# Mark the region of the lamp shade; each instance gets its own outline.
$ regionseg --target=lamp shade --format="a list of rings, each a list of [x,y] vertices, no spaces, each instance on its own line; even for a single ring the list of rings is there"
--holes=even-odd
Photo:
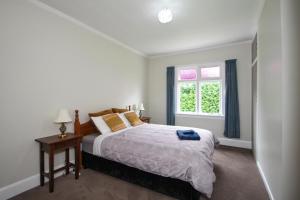
[[[137,110],[137,108],[136,104],[133,104],[132,106],[132,110],[135,110],[133,111]]]
[[[145,109],[143,103],[140,105],[140,109],[138,110],[144,111]]]
[[[63,123],[72,122],[72,120],[67,109],[61,109],[61,111],[60,109],[57,117],[54,122],[57,123]]]

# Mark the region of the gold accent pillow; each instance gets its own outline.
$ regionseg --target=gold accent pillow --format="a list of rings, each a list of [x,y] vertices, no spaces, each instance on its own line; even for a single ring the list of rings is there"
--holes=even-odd
[[[109,109],[105,110],[93,113],[92,113],[87,114],[91,117],[96,117],[105,115],[113,113],[112,109]]]
[[[143,123],[139,118],[135,112],[128,112],[123,114],[125,115],[125,116],[128,120],[132,126],[135,126],[143,124]]]
[[[118,115],[119,114],[114,113],[112,114],[110,114],[102,116],[103,120],[105,121],[108,126],[112,131],[113,132],[126,128],[126,126],[122,120]]]

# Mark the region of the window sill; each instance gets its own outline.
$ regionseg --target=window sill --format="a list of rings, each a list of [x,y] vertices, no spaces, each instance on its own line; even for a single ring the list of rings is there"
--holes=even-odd
[[[217,119],[224,120],[225,116],[224,118],[224,115],[210,115],[195,113],[176,113],[176,117],[180,117],[195,118],[200,118],[213,119]]]

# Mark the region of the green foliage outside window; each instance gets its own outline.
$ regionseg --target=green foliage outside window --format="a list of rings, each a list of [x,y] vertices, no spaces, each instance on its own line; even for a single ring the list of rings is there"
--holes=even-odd
[[[196,112],[196,84],[194,83],[182,83],[180,86],[180,111],[183,112]]]
[[[220,93],[221,87],[219,82],[209,82],[201,84],[201,111],[204,113],[208,113],[213,114],[220,113]],[[196,84],[194,83],[181,83],[180,86],[180,111],[183,112],[196,112]]]
[[[201,92],[201,111],[204,113],[208,113],[213,114],[220,113],[220,96],[221,84],[218,82],[207,82],[200,85]],[[196,112],[196,83],[181,83],[180,86],[180,111],[183,112]]]
[[[219,113],[220,111],[220,83],[216,82],[209,82],[201,85],[201,108],[203,113]]]

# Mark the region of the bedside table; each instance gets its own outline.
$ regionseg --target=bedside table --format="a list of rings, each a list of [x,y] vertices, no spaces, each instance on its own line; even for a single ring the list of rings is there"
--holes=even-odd
[[[67,133],[67,136],[64,138],[59,138],[57,134],[52,136],[36,139],[34,140],[39,143],[40,147],[39,146],[40,158],[40,186],[44,186],[44,179],[46,176],[49,180],[49,191],[50,193],[54,191],[54,173],[59,172],[57,171],[65,170],[65,174],[69,174],[69,169],[71,166],[75,167],[75,179],[79,179],[80,161],[80,148],[81,136],[77,136],[71,133]],[[54,169],[54,155],[57,150],[65,150],[65,166],[57,169]],[[49,155],[49,173],[44,172],[44,152],[47,152]],[[75,149],[75,165],[69,162],[69,148],[71,148],[72,147],[76,148]]]
[[[139,118],[141,119],[140,120],[146,123],[150,123],[151,117],[147,117],[143,116]]]

